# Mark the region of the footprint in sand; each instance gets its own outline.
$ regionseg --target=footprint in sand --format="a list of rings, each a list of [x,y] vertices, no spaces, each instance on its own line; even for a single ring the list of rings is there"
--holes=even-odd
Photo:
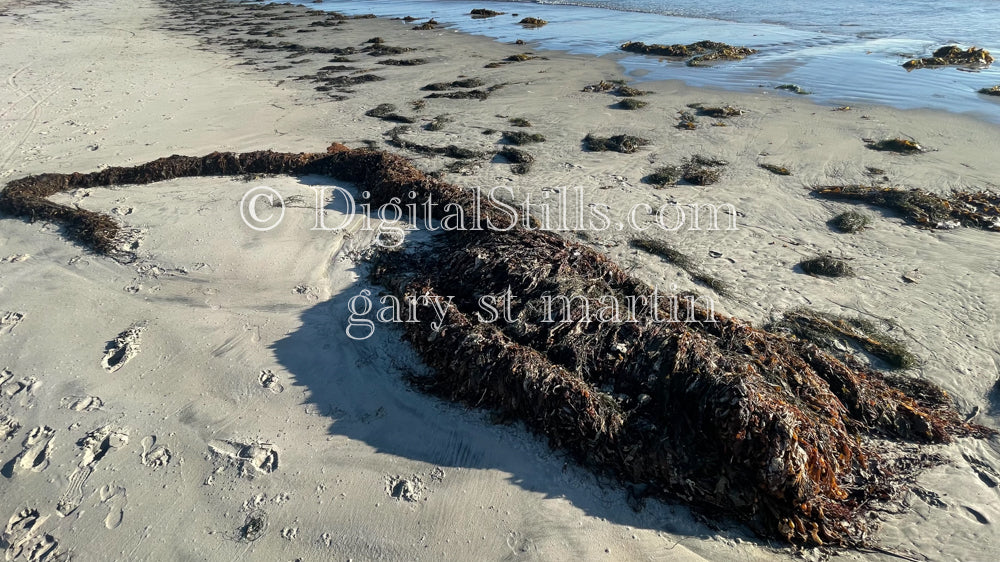
[[[242,476],[250,476],[249,468],[259,473],[266,474],[272,473],[278,469],[278,451],[273,445],[266,443],[256,443],[246,444],[234,441],[220,440],[213,440],[208,445],[217,458],[223,459],[236,465]]]
[[[143,451],[141,458],[142,463],[146,466],[154,469],[158,469],[168,465],[172,457],[171,451],[165,447],[156,445],[157,440],[156,436],[148,436],[141,441]]]
[[[122,447],[128,443],[128,435],[126,431],[114,429],[110,426],[104,426],[89,433],[76,443],[81,449],[81,459],[79,464],[70,476],[67,486],[57,505],[57,512],[62,516],[67,516],[74,512],[81,504],[84,497],[83,486],[94,471],[96,465],[111,451]]]
[[[137,355],[142,334],[144,327],[140,325],[133,325],[118,335],[115,340],[109,343],[106,348],[104,357],[102,361],[102,365],[107,372],[113,373],[125,366],[129,361]]]
[[[37,389],[41,384],[35,377],[26,377],[14,382],[10,371],[4,370],[0,375],[0,397],[4,397],[11,401],[18,399],[22,401],[22,405],[27,405],[26,401]]]
[[[29,472],[41,472],[48,467],[53,446],[53,439],[56,431],[46,426],[40,426],[33,429],[24,440],[22,452],[4,466],[0,473],[9,478]]]
[[[110,530],[118,528],[124,520],[124,509],[127,504],[127,496],[125,488],[115,485],[104,485],[100,491],[101,504],[108,506],[109,512],[105,519],[105,527]]]
[[[0,408],[0,442],[8,441],[19,431],[22,426],[10,413]]]
[[[10,334],[14,329],[24,318],[24,314],[17,312],[4,312],[0,317],[0,335]]]
[[[276,394],[283,392],[284,388],[283,385],[278,382],[278,376],[274,374],[271,370],[262,370],[258,378],[259,383],[263,388],[267,389]]]
[[[38,510],[27,508],[16,514],[10,518],[2,536],[2,543],[6,545],[5,560],[12,561],[22,559],[31,562],[53,562],[67,559],[67,554],[58,550],[58,542],[52,535],[41,532],[41,526],[47,521],[47,516],[42,516]]]
[[[101,398],[94,396],[67,396],[62,399],[60,403],[63,408],[78,412],[90,412],[101,409],[104,404]]]

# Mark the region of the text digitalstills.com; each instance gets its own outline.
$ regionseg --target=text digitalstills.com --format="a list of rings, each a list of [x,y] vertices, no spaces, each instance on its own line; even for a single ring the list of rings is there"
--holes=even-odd
[[[677,232],[683,229],[693,231],[736,231],[738,211],[732,204],[666,202],[656,207],[646,203],[636,203],[621,215],[605,204],[586,203],[584,189],[577,187],[544,190],[541,194],[527,194],[518,203],[510,187],[468,188],[472,197],[468,208],[453,202],[438,203],[430,193],[418,200],[418,195],[411,191],[405,198],[395,197],[373,208],[368,191],[363,192],[359,202],[349,190],[336,186],[311,186],[314,191],[315,220],[311,230],[337,232],[345,229],[360,217],[360,230],[375,233],[375,243],[383,247],[392,248],[399,246],[406,231],[421,229],[431,231],[481,230],[508,231],[520,226],[525,229],[561,232],[603,231],[616,230]],[[277,190],[265,185],[249,189],[240,202],[240,213],[245,224],[256,231],[268,231],[278,226],[285,216],[285,200]],[[339,209],[340,216],[328,217],[328,208]],[[492,212],[483,213],[487,205]]]

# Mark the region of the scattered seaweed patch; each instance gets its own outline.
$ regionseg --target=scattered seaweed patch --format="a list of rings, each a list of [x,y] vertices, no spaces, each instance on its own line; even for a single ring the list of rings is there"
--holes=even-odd
[[[419,58],[415,58],[411,59],[385,59],[377,61],[377,64],[400,66],[414,66],[427,64],[429,62],[427,59]]]
[[[364,48],[360,52],[365,52],[374,57],[385,56],[398,55],[414,51],[416,49],[409,47],[396,47],[387,45],[383,43],[374,43]]]
[[[743,109],[728,105],[722,106],[709,106],[699,103],[693,103],[687,105],[690,109],[694,109],[698,115],[716,118],[726,118],[744,115]]]
[[[776,86],[775,89],[779,90],[788,91],[800,95],[809,95],[813,93],[802,88],[802,87],[795,84],[781,84],[783,85]]]
[[[385,134],[390,138],[386,143],[396,147],[426,155],[438,155],[461,160],[479,158],[484,155],[480,152],[463,148],[452,144],[442,147],[436,147],[408,141],[402,138],[402,135],[409,132],[409,127],[395,127]]]
[[[319,82],[325,85],[315,89],[319,90],[324,87],[328,90],[334,88],[342,88],[359,85],[371,82],[383,81],[385,78],[374,74],[366,73],[361,74],[338,76],[317,75],[300,77],[300,79],[311,79],[314,83]]]
[[[365,115],[392,122],[405,123],[415,123],[415,119],[397,114],[395,105],[388,103],[383,103],[365,112]]]
[[[645,95],[650,92],[645,91],[629,86],[623,84],[617,87],[613,92],[616,95],[624,97],[636,97]]]
[[[472,9],[470,13],[473,19],[479,19],[490,18],[505,14],[505,12],[499,12],[487,9]]]
[[[850,185],[846,186],[827,186],[815,188],[814,193],[822,197],[859,202],[899,212],[910,221],[922,226],[936,228],[953,228],[959,225],[1000,232],[1000,194],[987,191],[973,192],[953,192],[950,197],[943,197],[918,189],[909,190],[877,186]]]
[[[868,148],[878,151],[889,151],[904,154],[912,154],[924,152],[924,149],[917,143],[908,139],[892,138],[873,142],[867,142]]]
[[[813,342],[831,353],[845,358],[844,341],[858,350],[863,350],[882,360],[891,367],[897,369],[907,369],[918,365],[917,357],[909,351],[905,345],[891,336],[873,322],[859,317],[853,318],[801,308],[784,313],[782,320],[767,327],[771,331],[784,330],[796,336]]]
[[[529,144],[545,142],[546,138],[542,135],[537,133],[529,133],[522,131],[504,131],[502,134],[502,140],[508,143],[519,146]]]
[[[450,92],[437,92],[429,94],[424,98],[469,99],[474,99],[482,101],[488,99],[492,93],[506,86],[506,83],[501,83],[489,87],[483,90],[478,89]]]
[[[450,400],[492,409],[518,420],[585,465],[625,481],[644,484],[657,495],[678,500],[708,514],[741,520],[754,532],[794,544],[860,546],[874,544],[878,506],[899,499],[920,469],[943,461],[919,446],[925,443],[946,443],[957,437],[990,437],[996,432],[964,420],[945,393],[930,383],[882,374],[866,366],[840,360],[807,341],[754,328],[749,323],[710,310],[701,302],[671,300],[628,274],[606,256],[554,233],[512,225],[512,230],[461,228],[420,256],[398,251],[376,254],[371,277],[399,298],[415,294],[427,296],[416,312],[421,319],[434,317],[434,296],[453,295],[447,318],[433,329],[427,320],[401,324],[405,337],[429,368],[429,374],[413,381],[418,388]],[[44,174],[10,181],[0,193],[0,212],[28,220],[46,220],[65,227],[62,233],[96,251],[114,254],[121,225],[106,215],[48,201],[53,194],[89,187],[148,184],[181,177],[262,174],[323,175],[370,192],[375,206],[412,192],[422,201],[436,200],[435,217],[442,221],[453,206],[465,208],[463,224],[473,227],[480,216],[502,225],[509,215],[489,201],[478,214],[470,191],[424,175],[403,157],[381,151],[333,145],[324,153],[215,153],[202,157],[172,156],[129,168],[110,168],[90,174]],[[635,302],[637,322],[594,321],[596,312],[567,303],[564,322],[544,322],[546,295],[607,296],[624,303]],[[507,296],[512,322],[491,323],[476,315],[482,295]],[[248,538],[265,524],[254,521],[242,534]],[[670,321],[654,320],[653,310]]]
[[[648,104],[648,102],[631,98],[625,98],[612,105],[613,108],[628,110],[637,110],[646,107]]]
[[[804,272],[810,275],[816,276],[835,277],[853,277],[855,273],[846,260],[825,255],[802,261],[799,265]]]
[[[846,211],[834,217],[830,222],[831,226],[840,231],[846,233],[857,233],[862,231],[869,227],[871,223],[871,216],[854,211]]]
[[[609,137],[601,137],[588,133],[583,140],[584,145],[587,150],[596,152],[605,151],[614,151],[627,154],[636,152],[640,148],[649,144],[648,140],[640,137],[624,134],[616,135]]]
[[[919,59],[913,59],[901,64],[908,72],[916,69],[930,67],[955,66],[982,67],[989,66],[994,60],[988,51],[981,48],[971,47],[964,49],[955,45],[946,45],[935,50],[931,57]]]
[[[985,95],[994,96],[1000,96],[1000,85],[996,85],[991,87],[986,88],[982,88],[977,92]]]
[[[536,28],[542,27],[548,23],[548,21],[537,18],[531,17],[527,17],[520,20],[518,24],[527,29]]]
[[[759,167],[777,175],[788,176],[792,173],[785,167],[773,164],[765,163],[760,163]]]
[[[697,129],[696,117],[693,112],[682,111],[677,113],[679,114],[679,119],[678,124],[674,127],[684,130],[693,130]]]
[[[532,127],[532,123],[528,119],[519,117],[509,118],[508,122],[513,126],[520,127]]]
[[[441,82],[428,84],[421,88],[422,90],[429,91],[441,91],[459,88],[476,88],[486,85],[483,81],[477,78],[468,78],[453,81],[451,82]]]
[[[510,146],[504,146],[497,154],[510,163],[511,163],[511,171],[516,174],[527,174],[531,169],[535,159],[530,153]]]
[[[630,42],[620,45],[621,50],[634,53],[677,58],[689,58],[685,63],[689,66],[702,66],[706,63],[716,61],[731,61],[740,60],[758,52],[754,49],[745,47],[737,47],[723,43],[708,41],[701,41],[686,45],[682,44],[665,45],[659,44],[647,44],[640,42]]]

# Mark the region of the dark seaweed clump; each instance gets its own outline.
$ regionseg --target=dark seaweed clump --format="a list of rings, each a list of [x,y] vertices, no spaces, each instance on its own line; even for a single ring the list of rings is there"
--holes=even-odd
[[[502,134],[502,139],[510,144],[519,145],[523,145],[544,142],[547,141],[543,135],[536,133],[529,133],[522,131],[504,131]]]
[[[474,88],[483,86],[485,83],[481,80],[477,78],[467,78],[448,82],[440,82],[428,84],[421,88],[422,90],[431,91],[441,91],[458,88]]]
[[[534,157],[529,153],[511,146],[505,146],[497,153],[511,164],[511,171],[517,174],[525,174],[530,171],[534,161]]]
[[[799,265],[805,273],[816,276],[835,277],[850,277],[855,275],[855,273],[846,260],[825,255],[803,261]]]
[[[378,64],[398,66],[414,66],[426,64],[430,61],[426,59],[422,58],[415,58],[411,59],[384,59],[377,62]]]
[[[627,97],[628,98],[623,99],[616,103],[613,107],[620,109],[631,110],[635,110],[640,109],[647,106],[648,102]]]
[[[470,13],[473,19],[477,19],[490,18],[505,14],[503,12],[499,12],[487,9],[472,9]]]
[[[874,142],[867,143],[868,148],[878,151],[889,151],[904,154],[913,154],[925,151],[919,144],[909,139],[893,138]]]
[[[404,123],[414,123],[415,119],[397,114],[395,105],[388,103],[383,103],[365,112],[365,116],[375,117],[386,121]]]
[[[649,144],[648,140],[640,137],[624,134],[607,137],[599,137],[589,133],[583,140],[585,146],[587,150],[596,152],[603,151],[614,151],[622,153],[634,153],[640,148]]]
[[[871,224],[871,216],[854,211],[845,211],[832,219],[830,224],[836,229],[845,233],[856,233],[865,230]]]
[[[549,23],[545,20],[537,18],[531,17],[527,17],[517,22],[521,25],[526,28],[536,28],[541,27]]]

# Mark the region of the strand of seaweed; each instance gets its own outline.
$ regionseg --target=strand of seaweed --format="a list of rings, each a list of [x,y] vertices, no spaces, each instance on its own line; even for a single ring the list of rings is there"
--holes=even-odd
[[[812,192],[821,197],[865,203],[878,207],[894,210],[902,214],[911,221],[921,226],[942,228],[953,222],[969,227],[1000,232],[1000,194],[987,191],[971,192],[954,191],[950,197],[944,197],[919,189],[904,189],[876,186],[854,185],[815,187]]]
[[[172,156],[131,168],[113,168],[90,174],[44,174],[11,181],[0,195],[0,211],[17,217],[61,223],[69,237],[99,252],[113,253],[121,226],[108,216],[47,201],[48,196],[75,188],[150,183],[179,177],[251,174],[321,174],[369,190],[374,205],[413,191],[417,201],[430,199],[464,208],[463,229],[441,235],[433,251],[381,253],[372,264],[372,278],[400,296],[453,296],[455,305],[436,331],[429,322],[406,323],[404,335],[435,374],[415,381],[423,389],[449,399],[506,412],[588,466],[646,486],[649,494],[681,500],[712,515],[739,518],[758,534],[800,544],[872,545],[875,522],[866,514],[901,494],[919,469],[935,462],[935,456],[903,443],[945,443],[956,437],[987,437],[992,430],[964,422],[943,391],[924,381],[884,375],[860,364],[849,365],[804,340],[753,328],[749,323],[709,311],[697,304],[677,307],[674,300],[653,300],[654,291],[599,253],[552,233],[517,227],[505,232],[487,228],[511,222],[508,214],[487,202],[477,214],[473,193],[422,173],[403,157],[371,149],[352,149],[335,144],[325,153],[213,153],[203,157]],[[584,308],[568,308],[566,321],[545,322],[544,298],[553,294],[636,301],[635,322],[595,321]],[[477,315],[477,301],[489,294],[508,312],[510,322],[492,323]],[[434,317],[427,299],[418,308],[422,320]],[[657,321],[657,312],[677,321]]]

